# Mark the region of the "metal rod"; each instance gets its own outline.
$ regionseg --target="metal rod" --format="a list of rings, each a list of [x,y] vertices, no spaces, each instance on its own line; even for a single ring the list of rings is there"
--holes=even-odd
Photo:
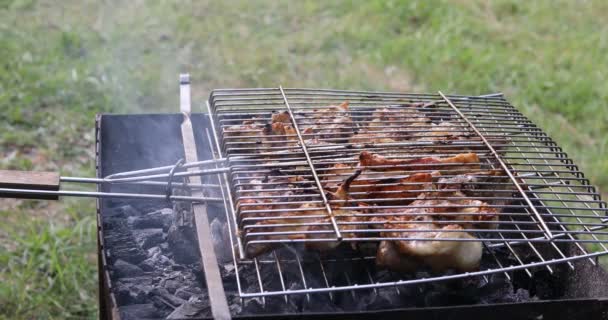
[[[64,176],[60,177],[60,182],[71,183],[101,184],[106,183],[110,184],[115,183],[110,180],[107,180],[107,178],[91,178],[77,177]],[[191,189],[200,188],[220,188],[220,185],[216,184],[199,184],[187,183],[175,182],[172,184],[174,187],[193,188]],[[168,182],[156,181],[135,181],[131,182],[125,182],[120,184],[140,185],[157,186],[167,186]]]
[[[338,241],[342,240],[342,236],[338,226],[334,217],[332,209],[325,195],[324,189],[318,177],[313,163],[308,153],[307,149],[306,144],[303,139],[295,117],[292,111],[286,96],[281,86],[279,86],[279,89],[283,98],[286,107],[289,113],[291,118],[299,140],[302,149],[309,165],[319,192],[326,210],[331,221],[336,237]]]
[[[151,179],[167,178],[170,176],[169,173],[164,173],[162,174],[148,175],[131,177],[121,178],[104,179],[105,182],[114,183],[129,182],[150,180]],[[210,175],[229,171],[229,168],[221,168],[219,169],[193,170],[191,170],[184,172],[175,173],[172,177],[185,177],[205,175]]]
[[[112,174],[105,177],[105,179],[110,179],[126,177],[136,175],[143,174],[147,174],[165,171],[167,171],[174,167],[174,165],[170,165],[166,166],[146,169],[129,171]],[[220,163],[224,162],[227,159],[221,158],[216,160],[212,159],[213,160],[206,160],[188,163],[183,164],[181,167],[184,168],[198,167],[211,164]]]
[[[594,257],[606,254],[605,253],[591,253],[587,256],[574,256],[566,258],[555,259],[544,262],[535,262],[524,265],[520,265],[504,267],[498,270],[494,269],[454,274],[427,278],[420,278],[408,280],[391,281],[387,282],[371,284],[365,284],[354,286],[347,286],[324,288],[294,289],[294,290],[266,292],[260,293],[241,293],[240,296],[244,298],[250,298],[264,296],[271,296],[303,294],[318,293],[324,293],[334,291],[346,291],[389,287],[396,286],[410,285],[452,280],[467,278],[492,274],[498,272],[504,272],[515,271],[535,267],[540,267],[552,263],[560,263],[577,260],[589,257]]]

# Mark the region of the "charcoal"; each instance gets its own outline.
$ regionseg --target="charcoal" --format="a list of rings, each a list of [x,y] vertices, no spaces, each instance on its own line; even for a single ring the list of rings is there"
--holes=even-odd
[[[169,279],[171,280],[166,280],[164,284],[164,287],[169,293],[174,294],[178,288],[183,287],[184,285],[182,281],[180,281],[173,279]]]
[[[107,234],[105,237],[105,246],[108,248],[113,259],[120,259],[131,263],[136,264],[146,259],[147,255],[143,250],[134,244],[135,240],[131,232],[126,224],[115,225],[115,226],[111,233]]]
[[[159,246],[162,251],[162,252],[166,253],[170,253],[170,248],[167,242],[163,242],[165,243],[161,243],[160,246]]]
[[[129,216],[128,221],[134,229],[148,229],[159,228],[165,230],[167,230],[171,224],[172,217],[171,213],[171,209],[165,209],[157,211],[142,216],[130,217]],[[170,212],[168,213],[162,213],[164,212]]]
[[[125,306],[121,306],[119,309],[120,318],[123,320],[128,320],[151,319],[158,319],[164,317],[154,305],[150,303],[145,304],[133,304]]]
[[[130,205],[124,205],[109,211],[120,217],[124,217],[124,218],[128,217],[137,216],[141,215],[141,213]]]
[[[159,244],[164,241],[164,237],[163,230],[159,228],[153,229],[144,229],[139,231],[134,235],[137,243],[143,249],[148,249]]]
[[[183,264],[191,264],[200,259],[200,255],[198,245],[194,231],[191,227],[172,225],[169,229],[167,239],[170,248],[175,262]]]
[[[117,228],[120,228],[121,225],[126,223],[126,220],[122,218],[106,218],[103,223],[104,229],[107,231]]]
[[[140,263],[139,266],[141,269],[147,272],[149,272],[154,271],[157,267],[161,267],[156,263],[156,260],[149,258]]]
[[[131,292],[127,286],[123,285],[118,285],[114,290],[114,292],[116,299],[118,305],[124,305],[141,303],[143,302],[137,302],[132,300]]]
[[[356,309],[361,311],[368,310],[375,310],[388,309],[393,307],[397,305],[401,306],[406,307],[401,300],[401,296],[400,291],[398,291],[394,288],[381,288],[372,291],[368,294],[358,301],[360,301]]]
[[[195,294],[191,288],[187,288],[181,287],[183,288],[179,288],[174,292],[175,296],[185,300],[188,300]]]
[[[145,286],[132,285],[121,283],[117,285],[116,293],[117,303],[120,305],[137,304],[141,304],[147,302],[146,300],[147,294],[150,289],[146,289]]]
[[[192,302],[186,302],[181,305],[172,312],[166,319],[185,319],[198,318],[208,316],[212,313],[211,312],[209,305],[201,301],[196,301]]]
[[[145,318],[148,311],[156,318],[183,319],[211,316],[192,215],[187,213],[188,204],[171,209],[140,211],[129,206],[121,206],[114,209],[111,217],[104,217],[105,237],[110,253],[110,262],[115,262],[111,270],[114,282],[114,293],[120,306],[139,306],[127,310],[125,319]],[[459,304],[524,302],[537,300],[539,295],[543,297],[553,297],[559,289],[551,275],[539,273],[536,281],[530,278],[522,271],[513,272],[511,281],[502,274],[488,275],[488,283],[479,277],[451,281],[357,291],[333,292],[331,300],[329,294],[291,295],[286,302],[284,296],[267,297],[264,302],[259,298],[241,300],[238,295],[229,236],[226,223],[218,216],[211,216],[211,229],[213,242],[232,315],[247,315],[275,313],[291,314],[317,312],[330,312],[337,313],[415,307],[444,306]],[[422,270],[413,274],[399,274],[379,269],[372,263],[366,266],[356,263],[332,262],[324,264],[327,280],[333,285],[339,286],[355,283],[368,283],[367,272],[372,274],[375,282],[387,282],[402,279],[425,278],[436,276],[431,270]],[[282,262],[281,266],[286,288],[290,290],[304,289],[298,264],[285,262],[288,257],[299,254],[304,270],[312,270],[306,276],[306,287],[325,287],[326,283],[317,263],[307,262],[316,260],[317,255],[304,250],[301,245],[281,247],[277,253]],[[264,290],[282,290],[275,264],[260,264],[259,269]],[[241,284],[245,292],[256,293],[260,291],[258,275],[253,265],[239,268]],[[357,254],[346,245],[330,254],[330,258],[345,259]],[[497,247],[495,254],[500,255],[502,261],[509,261],[509,251]],[[484,259],[482,268],[497,267],[492,259]],[[274,259],[273,254],[267,254],[259,259]],[[370,246],[369,251],[373,254],[376,246]]]
[[[126,261],[119,259],[113,264],[113,266],[112,271],[119,277],[129,277],[138,276],[142,274],[143,274],[143,270],[139,267]]]
[[[227,224],[225,222],[221,222],[218,218],[214,218],[210,225],[212,237],[213,242],[216,255],[219,263],[224,263],[232,261],[232,256],[230,242],[230,235]]]
[[[148,294],[152,297],[156,297],[161,299],[164,304],[167,304],[175,308],[186,302],[186,301],[169,293],[166,289],[162,288],[155,288]]]

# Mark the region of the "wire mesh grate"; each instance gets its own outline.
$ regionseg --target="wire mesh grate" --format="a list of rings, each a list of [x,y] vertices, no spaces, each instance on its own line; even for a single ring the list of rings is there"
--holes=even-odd
[[[551,139],[499,95],[469,96],[301,89],[268,88],[263,89],[215,90],[209,98],[209,110],[220,155],[226,158],[230,172],[222,178],[229,191],[226,197],[227,216],[232,225],[234,246],[238,249],[235,264],[241,297],[252,297],[377,288],[502,273],[521,269],[531,276],[530,268],[543,267],[553,273],[551,264],[566,263],[573,268],[571,261],[586,258],[595,263],[593,258],[606,253],[606,204],[581,171]],[[477,250],[482,252],[481,264],[473,266],[457,261],[442,265],[434,258],[420,257],[423,250],[452,250],[450,259]],[[356,272],[337,282],[325,273],[333,264],[346,262],[357,266]],[[394,253],[396,246],[403,257],[417,262],[412,266],[397,266],[380,252],[381,247]],[[298,269],[299,287],[288,287],[285,272],[291,266]],[[433,277],[413,278],[412,268],[430,268],[435,270]],[[257,285],[241,287],[242,277],[247,272],[257,273]],[[261,277],[264,268],[274,268],[278,279],[265,283]],[[389,268],[397,277],[379,279],[379,270]],[[446,274],[443,269],[456,269],[456,273]]]

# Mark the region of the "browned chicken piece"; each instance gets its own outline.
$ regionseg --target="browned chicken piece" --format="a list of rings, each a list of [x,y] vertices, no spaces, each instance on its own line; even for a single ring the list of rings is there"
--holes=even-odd
[[[467,198],[462,192],[426,192],[417,197],[418,199],[410,203],[407,208],[395,209],[384,209],[379,213],[385,213],[381,216],[372,218],[371,221],[377,223],[391,220],[392,219],[408,219],[419,216],[428,216],[438,221],[452,221],[468,229],[489,229],[496,228],[494,222],[498,220],[499,216],[499,210],[480,200]],[[454,199],[444,199],[446,198],[456,198]]]
[[[376,132],[365,129],[359,131],[352,136],[350,138],[348,142],[355,145],[371,145],[380,144],[397,143],[400,141],[385,132]]]
[[[251,236],[248,241],[257,240],[283,240],[287,239],[292,240],[312,240],[305,243],[305,248],[310,250],[323,251],[328,251],[334,249],[339,245],[339,241],[313,241],[316,240],[331,239],[335,238],[335,233],[326,209],[314,204],[304,204],[300,206],[301,211],[274,213],[276,218],[261,221],[255,224],[257,228],[249,230],[246,234],[250,232],[294,232],[290,234],[277,235]],[[343,210],[336,206],[332,208],[333,216],[338,224],[342,234],[345,238],[357,236],[349,231],[369,228],[365,223],[365,218],[354,216],[362,211],[354,210]],[[252,258],[275,249],[278,245],[271,243],[258,243],[248,245],[246,252],[247,256]],[[311,233],[311,232],[325,231],[325,233]],[[307,216],[323,216],[321,217],[305,217]],[[342,223],[356,223],[354,224],[340,224]]]
[[[342,176],[350,176],[356,172],[355,166],[344,163],[336,163],[330,167],[319,171],[322,175],[321,179],[324,189],[332,192],[336,191],[338,186],[342,183]]]
[[[405,273],[414,272],[424,265],[423,261],[417,257],[404,255],[397,248],[393,241],[384,240],[379,243],[377,250],[375,262],[377,266],[398,272]]]
[[[429,217],[421,217],[421,219],[416,219],[418,223],[403,221],[393,224],[385,224],[385,229],[392,229],[396,231],[381,232],[382,237],[393,238],[409,238],[413,240],[386,240],[393,243],[393,247],[386,243],[379,247],[377,254],[377,263],[388,268],[398,271],[408,271],[419,264],[428,266],[437,271],[443,271],[449,269],[455,269],[463,272],[476,270],[479,266],[482,254],[482,244],[474,237],[468,233],[463,231],[461,226],[455,224],[447,225],[436,225]],[[441,239],[455,239],[454,241]]]
[[[237,187],[238,197],[236,204],[238,214],[240,219],[247,218],[270,216],[277,214],[272,212],[249,212],[243,213],[243,211],[251,211],[255,210],[266,211],[273,209],[285,209],[299,206],[295,204],[275,204],[281,202],[288,202],[288,197],[295,194],[294,190],[285,191],[285,189],[296,189],[304,179],[301,177],[290,177],[288,178],[275,178],[270,180],[264,181],[257,179],[252,179],[246,182],[252,185],[247,187],[241,186]]]
[[[451,177],[443,177],[439,178],[436,184],[438,190],[457,190],[470,197],[495,196],[505,196],[505,193],[495,193],[496,190],[508,190],[515,189],[515,186],[506,185],[503,183],[510,181],[510,180],[503,170],[489,170],[487,171],[474,172],[461,174]]]
[[[349,110],[349,105],[348,100],[339,105],[332,105],[318,109],[314,109],[313,112],[308,114],[307,117],[300,118],[296,116],[300,129],[314,135],[315,138],[324,139],[333,139],[328,141],[334,143],[339,142],[343,142],[353,134],[354,125]]]
[[[416,173],[404,178],[396,179],[390,179],[380,180],[375,184],[369,186],[357,185],[353,185],[352,192],[366,192],[362,195],[354,194],[351,196],[356,199],[363,199],[367,202],[375,202],[374,200],[386,205],[406,204],[412,202],[423,190],[430,189],[433,179],[433,175],[430,173]],[[394,199],[396,200],[380,201],[384,199]]]
[[[460,192],[428,192],[420,195],[418,200],[411,203],[409,207],[421,206],[433,207],[430,213],[437,220],[454,220],[458,224],[467,229],[492,229],[496,227],[495,221],[499,219],[499,210],[483,201],[469,198],[464,194]],[[456,198],[454,199],[444,199],[446,198]]]
[[[429,128],[425,128],[426,132],[418,132],[414,134],[412,138],[417,141],[429,141],[452,140],[463,140],[471,137],[471,133],[468,132],[462,125],[458,125],[450,122],[442,122],[438,124],[431,124]],[[477,140],[481,142],[478,138]]]
[[[266,139],[270,141],[281,141],[288,140],[297,141],[298,139],[296,131],[291,124],[284,123],[280,122],[276,122],[266,126],[265,125],[263,133],[268,137]]]
[[[285,211],[272,214],[273,218],[255,223],[257,232],[294,232],[286,235],[275,235],[253,236],[248,240],[268,240],[289,239],[294,240],[301,239],[316,240],[331,239],[335,237],[334,231],[327,210],[319,204],[307,203],[299,206],[300,211]],[[351,206],[358,206],[363,208],[367,205],[360,203],[354,204],[346,202],[331,206],[333,216],[345,238],[357,236],[350,231],[367,229],[367,217],[357,216],[363,212],[360,210],[346,210],[340,208],[347,204]],[[320,251],[332,250],[339,245],[339,241],[310,241],[305,243],[305,248]],[[339,188],[337,192],[328,195],[331,200],[352,200],[349,196],[350,185],[355,177],[346,180]],[[273,249],[277,247],[271,243],[253,244],[248,246],[246,252],[249,257],[254,257]],[[313,233],[311,232],[325,231],[325,233]]]
[[[226,142],[252,142],[257,139],[255,138],[260,139],[263,134],[265,125],[263,123],[255,122],[250,122],[246,123],[244,122],[240,125],[235,125],[229,126],[224,128],[224,135],[226,139]]]
[[[376,180],[354,181],[350,189],[350,197],[368,203],[374,203],[388,205],[402,205],[407,204],[413,201],[423,192],[432,188],[433,175],[429,173],[418,173],[402,178],[391,178]],[[338,188],[338,192],[341,190]]]
[[[372,153],[367,151],[361,151],[359,158],[359,162],[360,166],[366,167],[370,170],[379,171],[419,171],[436,170],[447,171],[452,173],[464,171],[466,172],[480,169],[480,160],[477,154],[473,153],[458,154],[452,157],[443,158],[429,157],[409,159],[389,159],[381,155]]]
[[[418,125],[424,125],[431,120],[415,109],[410,107],[400,107],[394,108],[384,107],[376,110],[372,113],[370,121],[366,123],[349,139],[349,143],[357,145],[370,145],[384,143],[397,143],[408,139],[413,135],[412,128]]]
[[[283,111],[281,112],[273,112],[273,114],[271,116],[271,123],[282,123],[291,124],[291,118],[288,111]]]
[[[401,176],[390,173],[385,174],[371,173],[356,171],[354,167],[347,164],[339,163],[334,165],[326,171],[322,181],[324,188],[329,191],[336,191],[342,182],[338,180],[340,176],[351,175],[346,179],[353,179],[350,184],[350,197],[370,203],[374,203],[377,199],[379,203],[386,204],[406,204],[413,201],[422,191],[431,189],[433,180],[437,173],[417,173],[409,175]],[[395,200],[382,201],[382,199],[393,199]]]
[[[414,108],[408,107],[383,107],[385,108],[378,109],[373,112],[371,118],[373,119],[368,123],[367,128],[385,128],[389,126],[394,127],[399,127],[399,129],[416,124],[425,123],[430,123],[431,120],[425,116],[425,115]]]

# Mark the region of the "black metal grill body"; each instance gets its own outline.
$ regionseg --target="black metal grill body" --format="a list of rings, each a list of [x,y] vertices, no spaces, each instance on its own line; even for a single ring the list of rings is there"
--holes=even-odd
[[[546,318],[606,318],[606,304],[605,299],[608,295],[608,275],[601,267],[593,265],[585,260],[572,261],[573,269],[564,264],[555,267],[551,276],[545,268],[530,268],[535,277],[529,277],[523,268],[508,272],[513,282],[530,287],[542,285],[549,282],[556,286],[554,296],[546,297],[546,301],[476,305],[468,303],[461,303],[457,300],[445,302],[441,305],[407,308],[398,305],[382,310],[351,313],[346,312],[330,313],[273,314],[273,310],[261,310],[257,315],[234,315],[243,318],[298,318],[305,317],[319,319],[362,319],[374,316],[388,316],[392,317],[458,319],[471,318],[537,318],[542,315]],[[97,173],[100,178],[112,173],[141,168],[143,162],[147,168],[173,163],[183,156],[179,127],[182,117],[178,115],[101,115],[96,121],[97,135]],[[120,313],[116,300],[112,277],[108,271],[110,267],[108,261],[112,261],[111,250],[104,244],[104,214],[108,212],[109,208],[118,204],[115,200],[101,199],[98,203],[100,294],[101,318],[118,318]],[[211,159],[211,152],[207,152],[209,145],[204,133],[211,128],[210,123],[204,115],[195,115],[192,120],[200,135],[196,137],[200,159]],[[565,242],[558,244],[563,253],[568,256],[580,250],[575,243]],[[141,186],[111,186],[112,191],[142,192]],[[134,203],[154,207],[155,202],[138,200],[121,200],[120,203]],[[255,267],[262,269],[277,265],[259,261]],[[220,216],[224,215],[223,208],[213,208],[213,215]],[[234,288],[235,278],[226,278],[224,282]],[[254,268],[253,264],[238,265],[239,268]],[[242,288],[246,291],[254,292],[257,288]],[[109,191],[107,186],[102,186],[102,191]],[[146,191],[162,191],[157,188],[145,187],[155,189]],[[135,162],[139,167],[132,167]]]

